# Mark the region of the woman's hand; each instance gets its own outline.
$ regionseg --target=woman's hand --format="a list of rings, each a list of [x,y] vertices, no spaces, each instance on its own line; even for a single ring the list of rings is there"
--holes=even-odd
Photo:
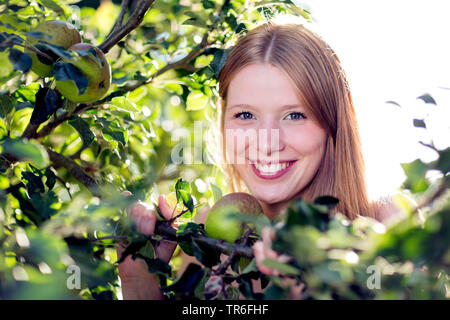
[[[284,254],[280,255],[272,249],[272,241],[274,240],[275,236],[274,232],[268,227],[264,227],[262,230],[262,241],[255,242],[252,248],[254,253],[255,259],[258,269],[263,273],[267,275],[279,276],[281,274],[276,270],[270,268],[262,264],[265,258],[277,260],[284,263],[289,261],[290,257]]]
[[[270,276],[280,276],[279,271],[271,268],[264,265],[263,262],[265,258],[277,260],[280,262],[285,263],[291,260],[291,257],[285,254],[280,255],[272,249],[272,242],[275,238],[275,234],[271,228],[265,226],[262,230],[262,240],[254,243],[253,248],[254,255],[256,264],[259,270],[263,273]],[[286,277],[282,279],[282,285],[286,288],[290,288],[288,299],[300,299],[301,294],[305,287],[303,283],[299,283],[294,279]]]
[[[140,259],[133,260],[129,255],[118,267],[122,285],[123,297],[127,299],[161,299],[163,298],[156,275],[149,273],[146,263]],[[136,201],[126,210],[129,216],[135,224],[138,231],[146,235],[153,235],[157,218],[156,213],[152,206],[141,201]],[[166,241],[160,241],[159,245],[155,247],[155,255],[167,263],[170,261],[177,244]],[[170,219],[173,211],[167,203],[164,195],[161,195],[158,200],[158,206],[165,219]],[[117,247],[117,255],[119,259],[124,251],[122,247]],[[126,191],[123,193],[128,196],[132,196],[130,192]]]

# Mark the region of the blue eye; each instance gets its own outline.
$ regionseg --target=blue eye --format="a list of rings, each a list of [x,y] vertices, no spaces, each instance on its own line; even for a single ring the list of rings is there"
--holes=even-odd
[[[234,118],[239,118],[243,120],[250,120],[253,115],[249,112],[247,112],[243,111],[245,112],[240,112],[234,115]],[[244,117],[241,117],[242,116]]]
[[[306,117],[303,113],[299,112],[293,112],[289,114],[288,117],[292,115],[291,119],[289,120],[295,120],[293,121],[298,120],[305,119]]]

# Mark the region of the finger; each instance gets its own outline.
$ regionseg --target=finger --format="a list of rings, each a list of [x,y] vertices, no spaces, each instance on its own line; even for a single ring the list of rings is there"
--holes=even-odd
[[[165,195],[160,195],[158,199],[158,206],[163,216],[166,220],[168,220],[172,218],[173,208],[171,208],[167,202]]]
[[[136,201],[131,204],[128,209],[127,212],[129,216],[137,221],[137,220],[144,212],[146,208],[146,206],[140,201]]]
[[[127,197],[133,196],[132,195],[132,193],[130,191],[126,190],[127,191],[123,191],[122,194],[123,195]]]
[[[278,256],[277,259],[279,262],[286,263],[290,261],[291,260],[291,256],[284,254],[282,254]]]
[[[269,227],[264,227],[262,230],[262,240],[265,248],[271,248],[272,242],[270,233],[271,231]]]
[[[155,248],[155,252],[157,256],[165,262],[168,263],[170,260],[176,248],[177,244],[177,243],[170,242],[162,240],[159,245]]]
[[[264,248],[262,249],[264,249],[264,253],[267,258],[271,259],[278,260],[279,255],[278,254],[277,252],[269,248],[270,249]]]
[[[255,261],[259,270],[263,273],[267,275],[271,275],[278,276],[279,272],[264,265],[263,262],[266,257],[264,247],[262,242],[261,241],[257,241],[253,246]]]
[[[138,219],[137,226],[138,231],[146,235],[153,235],[154,233],[155,226],[156,220],[156,214],[154,210],[152,209],[146,208],[143,213],[142,213]]]

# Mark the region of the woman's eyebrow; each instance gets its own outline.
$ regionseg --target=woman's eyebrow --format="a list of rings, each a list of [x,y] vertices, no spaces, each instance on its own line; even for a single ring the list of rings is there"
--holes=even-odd
[[[227,108],[229,109],[238,108],[244,108],[253,109],[257,110],[258,108],[254,106],[247,104],[236,104],[229,107]],[[280,111],[283,111],[287,109],[296,108],[304,108],[299,104],[289,104],[281,106],[278,108],[282,110]]]

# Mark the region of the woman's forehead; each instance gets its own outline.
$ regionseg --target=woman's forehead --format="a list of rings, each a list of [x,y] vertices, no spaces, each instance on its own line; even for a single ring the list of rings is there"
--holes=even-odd
[[[282,109],[286,106],[299,105],[300,103],[298,95],[298,91],[283,71],[269,64],[255,64],[246,67],[236,73],[232,79],[229,86],[227,96],[227,107],[232,107],[236,105],[260,106],[265,104],[276,105]]]

